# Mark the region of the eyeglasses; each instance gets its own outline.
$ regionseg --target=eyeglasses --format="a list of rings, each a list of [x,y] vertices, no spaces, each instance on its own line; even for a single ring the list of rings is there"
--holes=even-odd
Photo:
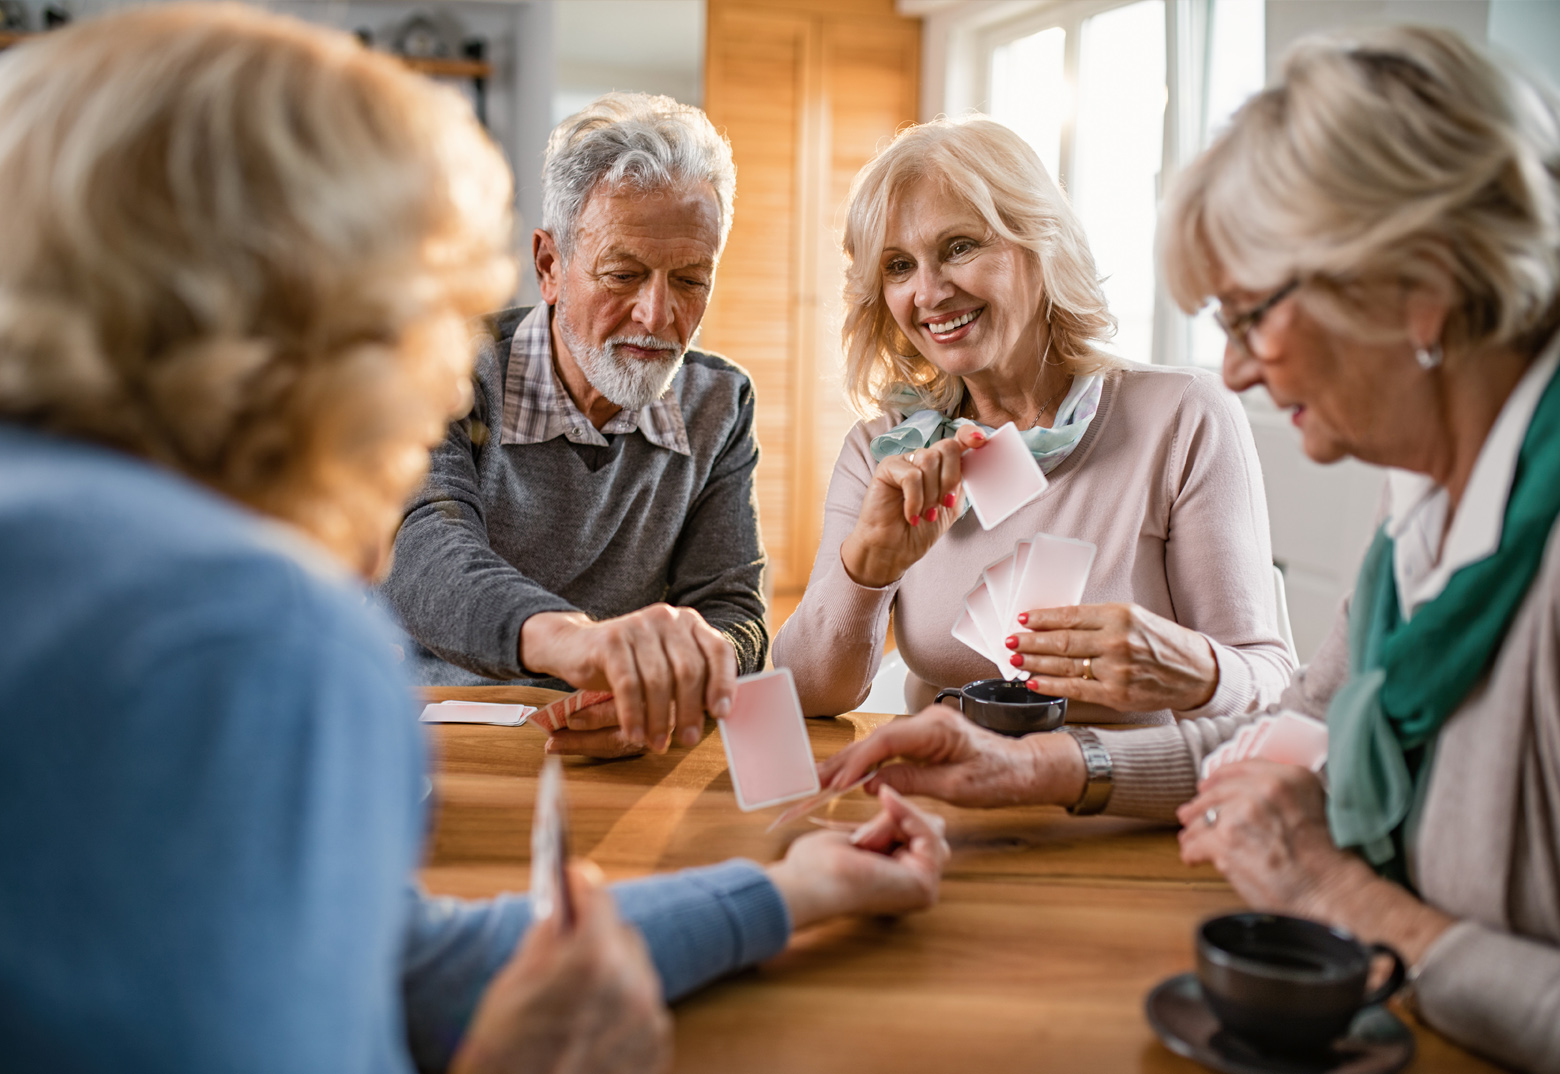
[[[1270,310],[1300,287],[1302,281],[1298,277],[1279,288],[1246,312],[1232,317],[1221,307],[1214,312],[1214,318],[1230,340],[1246,356],[1255,357],[1250,341],[1250,334],[1259,327],[1262,320]]]

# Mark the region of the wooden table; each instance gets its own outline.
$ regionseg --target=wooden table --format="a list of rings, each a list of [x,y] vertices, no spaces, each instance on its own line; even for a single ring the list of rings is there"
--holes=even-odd
[[[676,1071],[733,1074],[916,1074],[920,1072],[1190,1072],[1202,1069],[1161,1047],[1142,1014],[1143,997],[1157,981],[1193,967],[1192,931],[1201,918],[1242,905],[1214,870],[1181,865],[1173,832],[1139,822],[1109,818],[1072,818],[1055,808],[967,811],[932,803],[947,819],[953,853],[935,909],[899,920],[842,920],[797,935],[782,957],[702,991],[677,1006]],[[765,863],[781,857],[789,840],[815,828],[806,821],[766,834],[773,810],[748,815],[737,810],[719,736],[711,732],[695,749],[611,763],[571,760],[566,768],[574,853],[594,860],[614,880],[745,856]],[[424,880],[434,892],[476,897],[527,888],[531,811],[545,734],[537,728],[439,725],[438,815]],[[1429,1030],[1417,1027],[1420,1048],[1414,1071],[1494,1071]],[[890,717],[854,714],[809,723],[816,756],[825,757]],[[429,690],[430,699],[540,702],[559,695],[524,687]],[[859,793],[838,801],[833,816],[856,821],[875,813],[875,804]]]

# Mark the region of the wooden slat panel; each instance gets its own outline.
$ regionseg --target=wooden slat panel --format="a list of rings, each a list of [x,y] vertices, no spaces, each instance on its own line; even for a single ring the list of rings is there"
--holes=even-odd
[[[799,119],[809,26],[805,19],[780,12],[761,12],[712,4],[708,19],[706,109],[713,123],[730,138],[738,171],[738,192],[732,229],[700,336],[704,345],[725,354],[748,370],[755,384],[757,433],[763,453],[756,482],[763,536],[779,586],[790,585],[794,557],[785,520],[792,516],[792,402],[795,344],[793,325],[794,298],[790,284],[797,263]]]

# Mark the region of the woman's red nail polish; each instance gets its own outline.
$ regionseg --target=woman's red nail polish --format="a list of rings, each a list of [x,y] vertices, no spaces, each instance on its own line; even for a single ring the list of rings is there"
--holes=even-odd
[[[948,493],[943,498],[942,502],[945,507],[950,508],[954,507],[956,502],[956,498],[953,493]]]
[[[911,517],[910,524],[912,527],[917,526],[921,520],[921,516],[918,515]]]
[[[1039,688],[1038,684],[1032,681],[1030,681],[1025,684],[1027,689],[1033,692],[1039,693]]]
[[[1015,653],[1010,659],[1010,664],[1015,667],[1022,667],[1024,659],[1022,655]]]
[[[1027,625],[1028,619],[1029,618],[1027,613],[1020,613],[1017,617],[1018,622],[1022,625]]]
[[[936,517],[936,510],[935,508],[929,509],[925,512],[924,516],[927,521],[933,521]]]
[[[1014,636],[1008,636],[1005,641],[1005,645],[1010,649],[1017,649],[1018,645],[1018,639]]]

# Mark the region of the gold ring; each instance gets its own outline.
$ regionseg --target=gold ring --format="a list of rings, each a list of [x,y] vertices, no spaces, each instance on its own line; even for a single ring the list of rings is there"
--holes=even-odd
[[[1092,670],[1092,658],[1085,658],[1083,661],[1083,667],[1082,678],[1088,680],[1093,680],[1095,677]]]

